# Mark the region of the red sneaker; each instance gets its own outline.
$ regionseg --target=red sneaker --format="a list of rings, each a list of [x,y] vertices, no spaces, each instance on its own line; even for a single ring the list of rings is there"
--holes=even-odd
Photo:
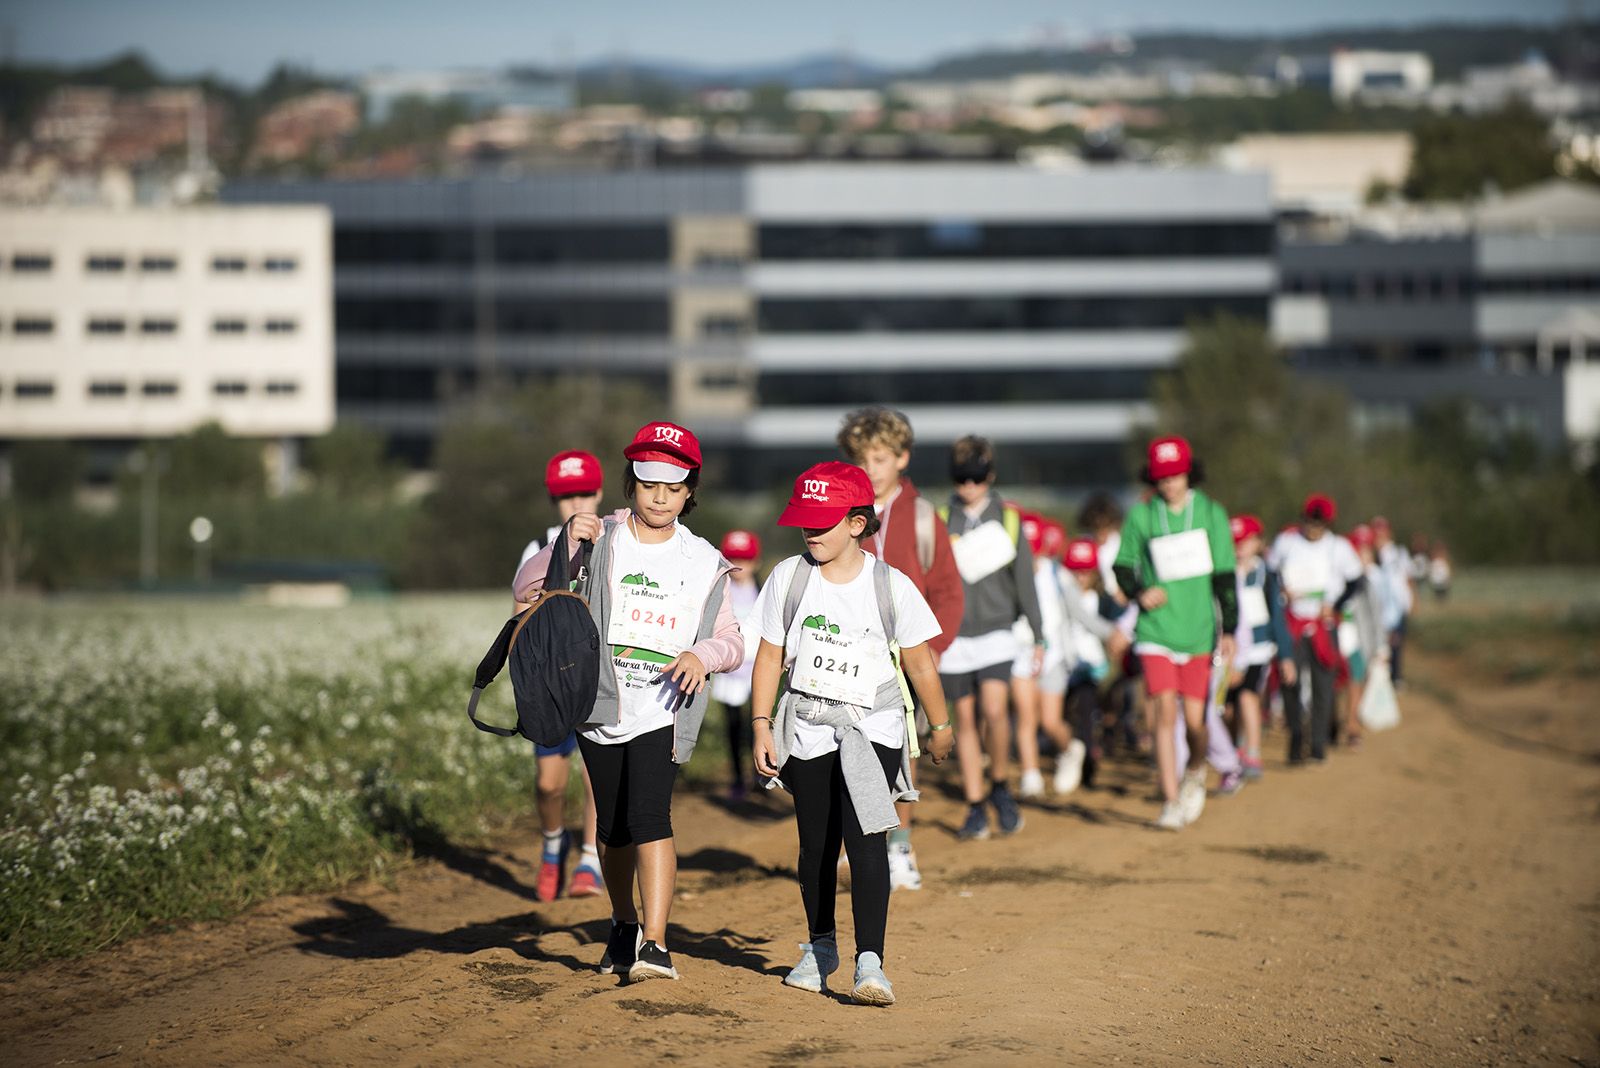
[[[574,872],[568,888],[568,897],[575,898],[593,897],[602,894],[601,882],[597,872],[592,868],[586,865],[581,865]]]
[[[547,902],[555,900],[559,895],[562,872],[562,864],[558,861],[542,861],[540,867],[535,889],[536,901]]]

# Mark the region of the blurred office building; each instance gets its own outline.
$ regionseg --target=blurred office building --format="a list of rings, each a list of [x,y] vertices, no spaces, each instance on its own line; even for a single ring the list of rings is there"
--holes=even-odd
[[[99,445],[100,455],[114,457],[140,439],[170,436],[214,420],[235,435],[287,442],[291,461],[294,441],[330,430],[334,417],[330,216],[326,209],[309,205],[155,209],[49,208],[0,210],[0,442],[54,437]]]
[[[1124,441],[1147,418],[1150,377],[1178,357],[1187,321],[1223,310],[1267,321],[1275,288],[1273,208],[1265,175],[1123,167],[1062,172],[1007,165],[821,163],[412,182],[239,183],[223,192],[231,204],[327,204],[334,219],[338,417],[381,428],[397,451],[424,466],[449,401],[490,382],[513,384],[553,372],[591,370],[638,380],[657,390],[728,461],[723,476],[739,489],[765,489],[830,450],[843,412],[877,401],[904,408],[919,432],[918,475],[935,482],[945,479],[943,446],[969,432],[986,435],[999,445],[1003,481],[1078,487],[1122,477]]]

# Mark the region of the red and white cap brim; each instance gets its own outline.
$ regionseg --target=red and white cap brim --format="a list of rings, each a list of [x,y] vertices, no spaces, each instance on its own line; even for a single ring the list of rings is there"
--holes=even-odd
[[[642,482],[675,484],[684,482],[689,476],[691,469],[676,463],[659,460],[633,460],[632,469],[637,479]]]

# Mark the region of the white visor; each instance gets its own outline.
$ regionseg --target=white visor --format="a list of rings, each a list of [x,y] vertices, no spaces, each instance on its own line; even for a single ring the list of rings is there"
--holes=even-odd
[[[675,484],[684,482],[690,474],[690,469],[673,463],[658,461],[632,461],[632,470],[637,479],[642,482]]]

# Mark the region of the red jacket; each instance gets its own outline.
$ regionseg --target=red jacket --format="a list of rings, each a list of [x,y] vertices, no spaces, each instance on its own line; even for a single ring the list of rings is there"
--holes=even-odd
[[[964,586],[954,559],[947,527],[937,514],[933,515],[933,548],[932,567],[925,572],[920,562],[916,540],[916,501],[919,495],[909,478],[902,478],[898,495],[880,516],[885,530],[865,548],[878,552],[878,541],[882,542],[881,559],[908,576],[928,603],[943,631],[928,643],[933,651],[942,655],[959,633],[964,611]]]

